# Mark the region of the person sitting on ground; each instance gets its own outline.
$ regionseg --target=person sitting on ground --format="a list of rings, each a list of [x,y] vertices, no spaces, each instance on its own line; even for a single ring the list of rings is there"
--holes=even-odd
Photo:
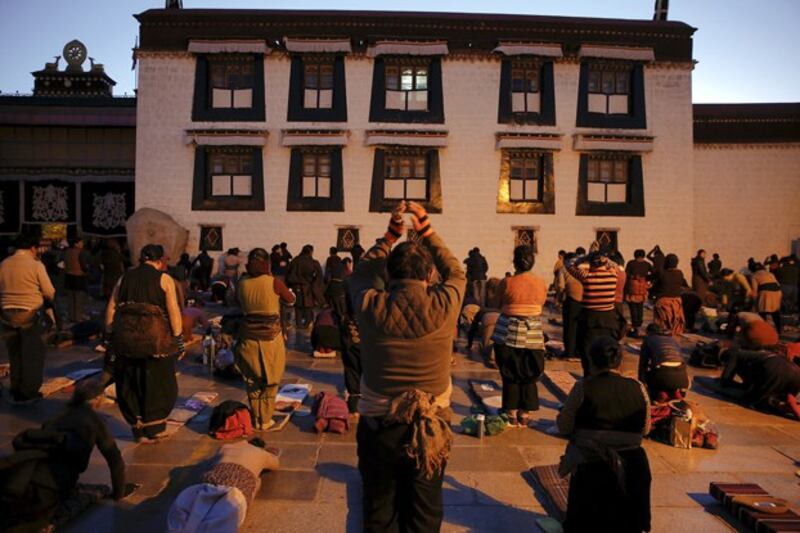
[[[513,263],[515,268],[515,275],[501,281],[498,290],[502,313],[496,323],[492,339],[494,343],[495,362],[499,369],[503,384],[502,407],[508,416],[510,427],[527,427],[530,420],[530,413],[539,409],[537,382],[545,368],[545,350],[541,316],[547,295],[547,289],[545,281],[531,272],[536,260],[531,246],[521,245],[514,249]]]
[[[682,398],[689,386],[687,370],[680,345],[668,330],[664,329],[656,324],[650,324],[647,329],[647,334],[642,342],[638,370],[638,380],[647,385],[649,394],[651,399],[658,402]]]
[[[771,317],[779,335],[782,330],[782,325],[781,308],[782,296],[780,284],[773,273],[768,271],[760,264],[755,264],[755,270],[751,278],[752,293],[756,299],[755,310],[764,318]]]
[[[657,274],[658,278],[657,283],[658,290],[654,310],[654,322],[664,329],[671,331],[672,335],[678,335],[684,332],[685,321],[681,296],[687,286],[682,270],[678,269],[678,256],[671,253],[666,256],[662,269]]]
[[[650,432],[650,406],[647,391],[638,380],[621,376],[618,369],[622,361],[622,354],[618,342],[609,336],[596,338],[590,347],[589,358],[592,369],[585,379],[577,381],[567,398],[556,420],[559,431],[571,438],[559,466],[559,472],[563,477],[571,473],[566,518],[563,525],[565,533],[594,531],[633,532],[650,531],[651,520],[650,497],[651,474],[647,454],[641,445],[642,437]]]
[[[97,447],[108,465],[112,484],[112,496],[116,501],[126,496],[132,488],[125,485],[125,463],[113,437],[102,418],[96,413],[88,402],[94,392],[88,387],[77,387],[65,410],[43,424],[40,429],[28,429],[16,436],[13,442],[14,452],[0,460],[0,530],[20,533],[44,530],[61,504],[72,494],[82,473],[88,468],[93,449]]]
[[[363,370],[359,411],[361,415],[357,430],[358,466],[362,478],[363,524],[364,531],[439,531],[443,516],[442,484],[452,438],[449,422],[452,412],[449,406],[452,387],[450,367],[453,337],[466,287],[466,277],[460,263],[433,229],[425,209],[415,202],[401,202],[393,211],[387,233],[358,261],[349,282],[349,290],[360,331]],[[406,229],[402,215],[410,211],[419,242],[406,241],[391,249]],[[431,285],[434,270],[438,270],[442,282]]]

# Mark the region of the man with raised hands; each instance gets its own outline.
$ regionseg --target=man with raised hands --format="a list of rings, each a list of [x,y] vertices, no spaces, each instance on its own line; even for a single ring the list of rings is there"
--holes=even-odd
[[[363,372],[361,385],[360,418],[357,434],[359,465],[363,486],[363,525],[365,531],[439,531],[442,519],[442,482],[452,439],[449,424],[451,390],[450,361],[455,328],[466,286],[466,278],[460,263],[434,231],[424,207],[414,202],[401,202],[393,211],[387,231],[358,263],[349,281],[350,294],[360,330]],[[420,238],[419,242],[406,241],[394,246],[406,230],[402,215],[410,212],[414,230]],[[432,281],[437,271],[441,282],[434,285]]]

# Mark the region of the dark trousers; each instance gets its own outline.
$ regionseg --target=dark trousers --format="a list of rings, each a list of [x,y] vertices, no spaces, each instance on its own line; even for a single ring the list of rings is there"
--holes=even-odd
[[[645,379],[651,399],[656,399],[661,391],[670,394],[679,389],[688,389],[689,383],[687,372],[686,365],[675,367],[661,366],[647,373]]]
[[[637,329],[641,327],[643,322],[643,302],[628,302],[629,309],[631,318],[631,324],[634,329]]]
[[[347,326],[343,325],[341,329],[342,331],[342,359],[344,370],[344,380],[345,388],[348,393],[348,409],[350,413],[356,413],[358,409],[358,403],[361,395],[360,386],[362,371],[360,344],[354,340]]]
[[[776,331],[780,334],[782,330],[782,317],[780,311],[770,313],[764,312],[760,312],[759,315],[766,320],[768,316],[772,317]]]
[[[563,340],[565,347],[565,356],[574,357],[577,353],[577,338],[578,318],[582,309],[582,303],[567,297],[564,301],[562,309],[563,335]]]
[[[494,346],[495,360],[501,375],[503,387],[502,396],[502,406],[504,410],[513,410],[534,411],[539,409],[537,381],[544,369],[544,352],[540,350],[534,350],[511,347],[496,343]]]
[[[14,400],[23,401],[37,397],[42,384],[46,347],[42,338],[43,328],[38,320],[30,326],[23,328],[14,328],[8,331],[6,343],[10,366],[10,391]]]
[[[117,356],[115,362],[114,376],[116,383],[117,399],[121,413],[131,427],[134,438],[153,438],[166,429],[166,420],[174,406],[177,398],[178,386],[175,371],[175,356],[154,358],[136,359]]]
[[[357,435],[359,470],[362,479],[363,509],[363,529],[365,533],[378,532],[394,533],[405,532],[434,533],[440,530],[443,514],[442,484],[444,475],[444,468],[431,479],[426,479],[406,453],[404,447],[410,437],[411,425],[401,424],[384,427],[379,419],[363,416],[358,423]]]
[[[583,309],[578,320],[577,349],[581,360],[584,376],[588,376],[590,367],[589,362],[589,350],[592,343],[595,339],[604,336],[610,336],[615,339],[619,340],[620,336],[620,324],[617,310],[601,311]]]
[[[325,293],[326,300],[331,309],[340,316],[344,316],[346,313],[346,295],[343,281],[338,280],[331,280],[329,283]]]

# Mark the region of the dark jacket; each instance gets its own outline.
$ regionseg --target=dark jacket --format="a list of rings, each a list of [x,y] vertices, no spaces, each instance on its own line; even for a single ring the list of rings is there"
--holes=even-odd
[[[680,345],[673,336],[660,334],[648,334],[643,341],[639,360],[638,375],[640,381],[645,381],[647,373],[655,369],[661,364],[665,362],[678,362],[683,363],[684,361]]]

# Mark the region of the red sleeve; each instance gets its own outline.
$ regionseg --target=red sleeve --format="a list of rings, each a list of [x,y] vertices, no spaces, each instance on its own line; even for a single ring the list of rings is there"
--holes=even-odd
[[[276,294],[278,294],[282,301],[288,304],[294,304],[295,300],[295,296],[280,279],[274,278],[273,281],[273,288]]]

